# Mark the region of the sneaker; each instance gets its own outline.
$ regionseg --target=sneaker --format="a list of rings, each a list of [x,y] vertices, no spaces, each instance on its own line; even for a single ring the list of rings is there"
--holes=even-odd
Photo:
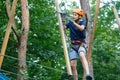
[[[89,75],[87,75],[86,78],[86,80],[92,80],[92,77]]]

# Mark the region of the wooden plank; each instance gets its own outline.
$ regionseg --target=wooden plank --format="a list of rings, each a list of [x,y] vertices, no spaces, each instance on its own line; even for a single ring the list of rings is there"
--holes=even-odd
[[[96,7],[95,16],[94,17],[94,21],[92,33],[90,37],[90,41],[88,50],[87,57],[88,65],[92,64],[91,63],[92,51],[92,46],[94,39],[95,32],[96,28],[96,25],[98,17],[99,8],[100,4],[100,0],[97,0]],[[83,80],[87,80],[85,78],[85,74],[86,74],[84,71],[84,76]],[[94,78],[93,77],[93,79],[94,79]]]
[[[113,7],[113,11],[118,25],[118,26],[120,30],[120,19],[117,12],[115,5]]]
[[[6,31],[4,39],[1,50],[0,57],[0,68],[1,68],[4,57],[7,45],[10,33],[12,25],[14,20],[14,16],[16,8],[17,2],[19,0],[14,0],[13,3],[11,11],[9,20]]]
[[[94,38],[96,27],[96,25],[98,17],[99,8],[100,4],[100,0],[97,0],[96,9],[94,20],[93,28],[92,33],[90,40],[90,44],[89,45],[87,58],[88,62],[89,65],[91,57],[92,53],[91,55],[93,40],[94,42]]]
[[[62,22],[61,16],[59,12],[59,7],[58,0],[55,0],[55,3],[57,12],[58,18],[60,29],[62,40],[62,41],[64,52],[65,59],[66,63],[67,71],[69,75],[72,75],[72,73],[69,59],[68,52],[67,48],[66,43],[65,37],[64,30]]]

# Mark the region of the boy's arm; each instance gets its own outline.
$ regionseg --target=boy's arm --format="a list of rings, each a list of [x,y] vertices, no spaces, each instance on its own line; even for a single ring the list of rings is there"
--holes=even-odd
[[[80,25],[74,21],[73,20],[73,24],[81,31],[83,31],[85,27],[84,25]]]

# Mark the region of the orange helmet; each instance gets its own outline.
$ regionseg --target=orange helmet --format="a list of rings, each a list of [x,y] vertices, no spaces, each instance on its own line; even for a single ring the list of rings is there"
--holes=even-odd
[[[83,10],[77,9],[73,9],[73,12],[78,14],[82,16],[84,15],[84,14]]]

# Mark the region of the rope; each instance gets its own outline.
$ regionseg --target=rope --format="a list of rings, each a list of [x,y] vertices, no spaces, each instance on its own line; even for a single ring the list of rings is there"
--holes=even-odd
[[[49,69],[54,70],[58,72],[60,72],[66,74],[67,74],[67,72],[60,70],[49,67],[43,65],[37,64],[35,63],[36,64],[35,65]],[[9,71],[2,69],[0,69],[0,71],[1,71],[11,74],[18,76],[21,76],[21,74],[19,74]],[[20,59],[10,56],[6,55],[1,55],[0,53],[0,56],[4,56],[12,59],[9,60],[13,59],[15,60],[19,60],[23,61],[24,60]],[[35,62],[30,62],[30,61],[25,61],[25,62],[29,63],[33,63]],[[32,76],[32,78],[28,76],[28,78],[33,79],[34,79]],[[82,77],[79,78],[84,79]],[[120,60],[115,60],[118,61]],[[72,77],[71,75],[70,78]],[[95,70],[95,69],[94,68],[94,70]]]
[[[61,70],[55,69],[51,67],[46,66],[38,64],[34,62],[29,61],[23,61],[29,63],[29,64],[33,64],[33,62],[36,66],[45,68],[56,71],[62,73],[67,74],[67,72]],[[0,69],[0,71],[1,71],[11,74],[18,76],[21,76],[21,74],[19,74],[9,71],[2,69]],[[20,59],[10,56],[6,55],[1,55],[0,53],[0,56],[4,56],[12,59],[9,60],[13,59],[16,60],[18,60],[22,61],[24,60]],[[26,77],[31,79],[31,77],[28,76]],[[33,79],[34,79],[34,78],[33,77]]]
[[[18,74],[17,74],[13,72],[2,69],[0,69],[0,71],[4,72],[15,75],[20,76],[22,75]]]
[[[21,59],[16,58],[11,56],[5,55],[1,55],[0,53],[0,56],[4,56],[15,60],[18,60],[26,62],[30,64],[34,64],[33,63],[38,66],[41,67],[43,67],[49,69],[54,70],[58,72],[64,73],[68,73],[66,72],[61,70],[55,69],[51,67],[48,67],[43,65],[37,64],[34,62],[29,61],[25,61]]]
[[[22,76],[22,75],[14,73],[13,72],[2,69],[0,69],[0,71],[7,73],[18,76]],[[27,78],[31,79],[35,79],[32,77],[27,77]],[[70,79],[71,78],[73,77],[68,75]],[[80,77],[78,78],[82,79],[84,78]],[[3,74],[4,74],[4,73],[3,72]]]

